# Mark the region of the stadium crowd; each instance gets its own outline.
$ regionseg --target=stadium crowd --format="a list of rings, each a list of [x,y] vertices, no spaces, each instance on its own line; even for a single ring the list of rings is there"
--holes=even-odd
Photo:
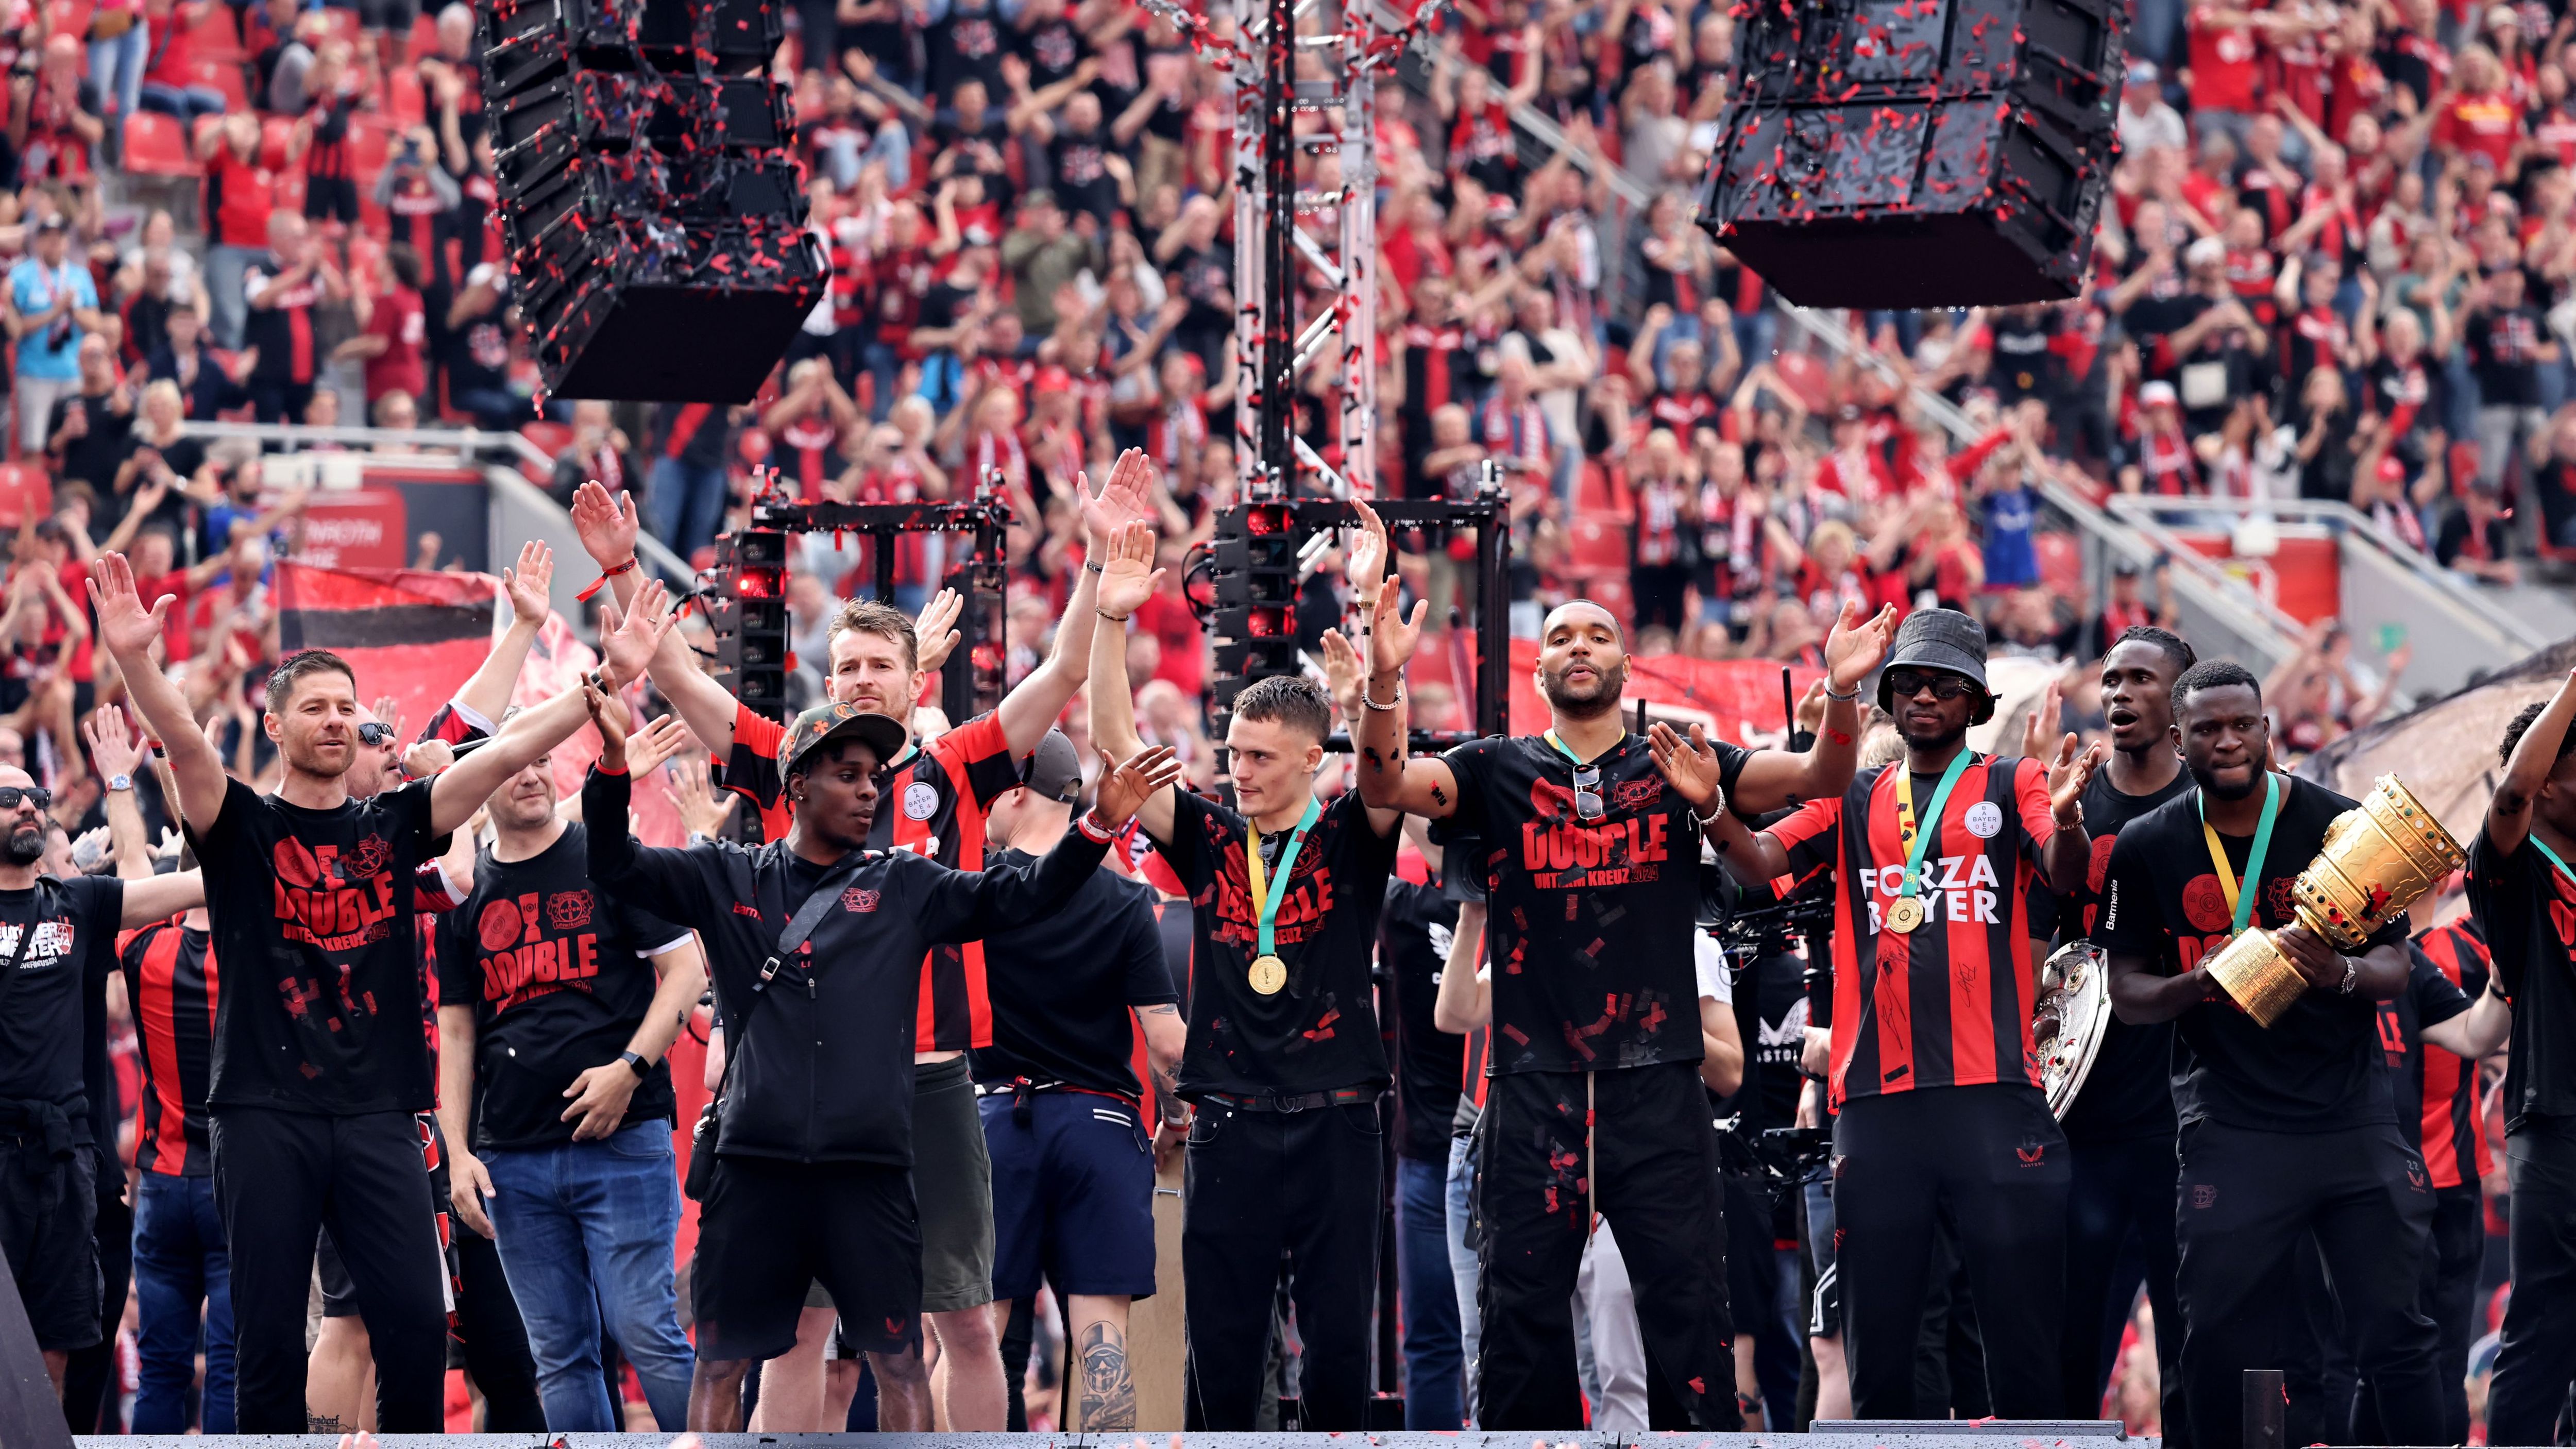
[[[2137,0],[2118,118],[2122,147],[2085,294],[2058,305],[1849,318],[1871,362],[1810,350],[1774,295],[1689,216],[1736,65],[1729,10],[1660,0],[1456,0],[1378,98],[1381,476],[1390,495],[1463,493],[1496,458],[1512,490],[1515,629],[1578,597],[1608,603],[1638,656],[1781,660],[1821,671],[1845,606],[1961,609],[1982,620],[1994,649],[2064,669],[2069,728],[2106,735],[2092,676],[2125,630],[2172,623],[2161,569],[2084,583],[2051,533],[2044,492],[2341,500],[2470,578],[2511,583],[2576,548],[2576,60],[2565,6],[2421,0]],[[59,874],[113,869],[107,826],[135,707],[85,592],[102,555],[125,555],[144,602],[172,598],[163,647],[235,779],[268,789],[286,766],[259,718],[279,651],[265,565],[296,548],[306,495],[264,477],[263,457],[320,441],[210,442],[182,435],[188,420],[520,429],[552,453],[559,501],[595,482],[692,563],[773,478],[811,498],[947,499],[999,469],[1014,507],[1008,682],[1048,669],[1094,557],[1081,482],[1135,448],[1158,464],[1135,488],[1165,574],[1125,639],[1136,734],[1210,785],[1206,645],[1183,565],[1235,488],[1230,126],[1220,78],[1166,18],[1122,0],[799,0],[777,65],[794,78],[799,150],[834,280],[768,389],[745,408],[543,401],[513,312],[470,10],[165,0],[24,0],[0,14],[10,83],[0,199],[14,529],[0,664],[0,759],[49,791]],[[2388,703],[2329,622],[2264,687],[2285,760],[2371,721]],[[862,543],[808,538],[791,571],[799,707],[826,701],[837,621],[875,573]],[[107,1423],[135,1423],[145,1358],[142,1293],[89,1372]],[[1386,565],[1443,620],[1468,581],[1442,546],[1399,543]],[[941,608],[939,544],[904,542],[892,602],[906,616]],[[2120,1358],[2113,1407],[2143,1429],[2159,1422],[2153,1352]],[[143,1139],[130,1010],[115,1023],[125,1164]],[[367,1350],[341,1315],[314,1351],[354,1407]],[[1299,426],[1329,461],[1338,407],[1318,376]],[[1513,128],[1516,108],[1539,110],[1568,140],[1554,155]],[[1972,430],[1956,437],[1915,404],[1917,386],[1959,405]],[[643,1343],[625,1411],[650,1416]],[[178,822],[147,785],[147,841]],[[688,715],[657,674],[647,713]],[[1334,560],[1317,585],[1364,606]],[[1445,722],[1426,682],[1415,723]],[[1070,1306],[1027,1315],[1076,1333]]]

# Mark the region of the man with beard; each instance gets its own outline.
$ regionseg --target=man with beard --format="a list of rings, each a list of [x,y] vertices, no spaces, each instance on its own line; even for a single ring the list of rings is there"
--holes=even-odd
[[[623,1429],[602,1377],[600,1345],[604,1329],[633,1366],[661,1429],[684,1429],[693,1355],[679,1327],[669,1257],[682,1209],[670,1135],[677,1111],[665,1056],[706,983],[705,961],[693,936],[626,901],[599,896],[591,879],[585,825],[560,820],[550,757],[539,756],[510,777],[488,800],[495,839],[474,858],[472,893],[438,925],[440,1111],[458,1218],[471,1233],[495,1246],[526,1334],[549,1431]]]
[[[1659,726],[1655,746],[1625,730],[1619,704],[1628,671],[1619,623],[1588,600],[1559,605],[1543,622],[1535,681],[1552,717],[1544,736],[1476,740],[1434,759],[1408,760],[1401,688],[1428,606],[1403,614],[1399,580],[1382,580],[1384,526],[1360,503],[1367,535],[1353,557],[1355,594],[1377,602],[1363,633],[1371,667],[1357,743],[1361,792],[1372,806],[1456,821],[1494,847],[1475,865],[1493,907],[1491,1081],[1484,1109],[1488,1148],[1476,1195],[1487,1244],[1479,1293],[1478,1423],[1487,1429],[1563,1429],[1582,1422],[1569,1304],[1590,1231],[1606,1215],[1634,1272],[1636,1309],[1653,1374],[1654,1427],[1736,1428],[1715,1134],[1697,1067],[1704,1053],[1692,960],[1701,834],[1729,808],[1756,813],[1840,792],[1854,767],[1859,686],[1884,654],[1894,611],[1865,622],[1847,606],[1827,645],[1829,702],[1819,742],[1805,756],[1678,740]]]
[[[117,933],[193,908],[203,902],[203,882],[196,872],[125,882],[113,876],[45,875],[51,793],[20,768],[0,765],[0,977],[0,1245],[55,1392],[60,1396],[70,1353],[96,1345],[103,1335],[101,1259],[93,1228],[100,1163],[84,1071],[84,1002],[117,967]]]
[[[1303,1427],[1334,1432],[1365,1429],[1384,1146],[1377,1101],[1390,1076],[1376,1014],[1371,952],[1398,846],[1399,814],[1349,791],[1328,803],[1313,788],[1335,713],[1323,690],[1299,676],[1256,680],[1235,698],[1225,740],[1236,801],[1231,809],[1185,791],[1155,792],[1138,809],[1140,822],[1194,902],[1199,939],[1177,1094],[1190,1105],[1183,1240],[1189,1429],[1252,1430],[1267,1380],[1283,1262],[1299,1326]],[[1091,737],[1114,759],[1143,749],[1132,714],[1124,623],[1159,587],[1152,528],[1137,522],[1112,537],[1097,597],[1104,627],[1092,640]]]
[[[2173,1032],[2169,1023],[2134,1024],[2115,1018],[2107,1024],[2086,1081],[2062,1120],[2070,1163],[2062,1366],[2066,1418],[2095,1419],[2131,1306],[2125,1293],[2113,1302],[2115,1278],[2133,1232],[2143,1258],[2155,1329],[2166,1438],[2188,1442],[2180,1365],[2183,1321],[2173,1295],[2177,1249],[2167,1200],[2173,1179],[2175,1126],[2170,1077]],[[2100,668],[2100,700],[2111,734],[2110,758],[2085,789],[2081,808],[2092,846],[2086,877],[2059,899],[2060,940],[2089,939],[2096,925],[2115,838],[2125,825],[2194,788],[2171,741],[2173,683],[2198,661],[2190,645],[2165,629],[2141,625],[2124,628],[2105,653]]]
[[[2505,768],[2468,859],[2468,896],[2490,948],[2497,986],[2515,1006],[2503,1093],[2512,1202],[2510,1255],[2514,1293],[2507,1309],[2488,1408],[2489,1443],[2550,1443],[2576,1367],[2576,1054],[2567,1046],[2576,1024],[2576,811],[2576,672],[2549,701],[2525,709],[2508,724],[2500,750]]]
[[[2176,1022],[2173,1091],[2179,1134],[2177,1299],[2186,1323],[2182,1357],[2194,1449],[2234,1449],[2242,1440],[2243,1370],[2279,1366],[2277,1346],[2304,1329],[2292,1265],[2310,1233],[2319,1245],[2361,1376],[2369,1380],[2389,1443],[2441,1442],[2436,1328],[2416,1307],[2418,1272],[2435,1204],[2424,1165],[2398,1130],[2377,1036],[2377,1004],[2405,992],[2410,968],[2402,915],[2368,938],[2363,955],[2346,956],[2295,920],[2291,882],[2322,850],[2328,825],[2356,802],[2308,781],[2275,775],[2259,682],[2237,663],[2210,660],[2187,670],[2173,687],[2173,734],[2197,788],[2124,826],[2113,848],[2095,940],[2107,951],[2112,1004],[2124,1022]],[[2268,1029],[2229,999],[2206,964],[2248,926],[2266,927],[2307,988]],[[2302,1444],[2328,1435],[2322,1394],[2293,1395],[2290,1433]]]
[[[288,657],[267,681],[265,726],[285,765],[279,793],[263,797],[227,775],[181,692],[151,657],[167,604],[145,610],[126,559],[111,552],[94,563],[90,583],[99,629],[146,721],[165,743],[190,841],[205,867],[215,950],[238,982],[275,985],[220,993],[209,1103],[210,1139],[231,1264],[237,1343],[236,1429],[245,1433],[294,1433],[305,1427],[305,1310],[318,1228],[327,1225],[353,1279],[378,1360],[378,1423],[388,1432],[433,1432],[440,1424],[445,1332],[437,1247],[414,1114],[433,1105],[431,1058],[423,1033],[424,994],[414,927],[416,866],[510,774],[570,734],[588,714],[578,690],[531,709],[472,756],[437,776],[354,802],[346,779],[360,746],[355,676],[338,656],[312,649]],[[652,585],[604,644],[600,671],[612,689],[635,678],[669,626],[663,591]]]
[[[921,1225],[911,1180],[915,1113],[909,1032],[920,992],[919,963],[932,943],[976,937],[1051,916],[1096,873],[1109,842],[1143,799],[1179,775],[1166,748],[1103,772],[1094,809],[1036,865],[956,872],[909,851],[868,849],[881,760],[910,744],[901,723],[841,702],[818,705],[796,719],[778,765],[797,810],[784,839],[753,850],[709,840],[681,849],[642,849],[628,835],[630,784],[623,703],[593,694],[604,749],[582,792],[591,875],[612,894],[653,901],[669,920],[703,934],[721,1014],[731,1024],[723,1104],[691,1278],[698,1352],[687,1417],[695,1431],[740,1431],[743,1380],[754,1364],[790,1348],[809,1284],[821,1280],[862,1346],[878,1351],[917,1339],[922,1287]]]
[[[1857,775],[1840,796],[1815,800],[1757,835],[1727,815],[1711,831],[1721,862],[1748,885],[1830,866],[1837,879],[1829,1090],[1835,1108],[1835,1183],[1842,1309],[1854,1412],[1862,1420],[1917,1417],[1915,1366],[1936,1239],[1948,1223],[1975,1301],[1994,1413],[2007,1418],[2051,1418],[2060,1402],[2054,1346],[2059,1331],[2068,1172],[2063,1138],[2045,1102],[2031,1027],[2033,977],[2025,902],[2040,880],[2069,888],[2083,879],[2090,852],[2081,800],[2101,757],[2065,735],[2050,761],[1982,758],[1966,746],[1966,729],[1992,716],[1982,627],[1957,611],[1926,608],[1906,617],[1878,687],[1906,747],[1903,761]],[[1685,767],[1704,751],[1675,752]]]
[[[1007,1411],[998,1335],[990,1313],[995,1248],[990,1162],[965,1052],[994,1044],[981,942],[942,943],[924,958],[916,1034],[917,1093],[913,1175],[924,1222],[922,1310],[941,1347],[935,1384],[917,1345],[869,1355],[881,1393],[881,1429],[927,1431],[935,1392],[951,1431],[1000,1431]],[[1019,682],[993,711],[958,724],[933,742],[889,753],[880,790],[895,807],[872,814],[875,847],[909,850],[959,870],[982,868],[986,813],[995,798],[1019,785],[1019,768],[1086,681],[1100,568],[1094,562],[1077,574],[1047,661]],[[721,783],[759,806],[765,840],[784,839],[794,807],[777,760],[786,740],[782,726],[743,705],[700,669],[675,636],[652,661],[651,679],[721,767]],[[828,633],[828,696],[909,724],[932,668],[912,620],[880,601],[846,603]],[[586,483],[576,494],[573,517],[581,538],[623,606],[639,586],[634,499]],[[1101,557],[1116,525],[1150,516],[1151,461],[1132,448],[1120,457],[1099,495],[1078,479],[1089,560]],[[941,622],[930,644],[943,659],[956,638]],[[768,1423],[770,1429],[840,1427]]]

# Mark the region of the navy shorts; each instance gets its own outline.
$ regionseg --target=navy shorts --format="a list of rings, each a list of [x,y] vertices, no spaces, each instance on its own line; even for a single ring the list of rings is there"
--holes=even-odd
[[[997,1301],[1033,1298],[1043,1280],[1070,1295],[1149,1297],[1155,1290],[1154,1180],[1151,1151],[1136,1110],[1121,1099],[1086,1092],[1054,1091],[1033,1094],[1024,1124],[1010,1095],[986,1096],[979,1103],[991,1164],[996,1242],[992,1290]]]

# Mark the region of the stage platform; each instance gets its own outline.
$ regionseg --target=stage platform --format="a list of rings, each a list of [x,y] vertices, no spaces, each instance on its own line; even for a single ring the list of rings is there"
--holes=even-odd
[[[2102,1449],[2111,1443],[2157,1446],[2156,1439],[2122,1440],[2117,1423],[2076,1421],[1990,1423],[1952,1422],[1873,1426],[1898,1432],[1869,1433],[1860,1425],[1839,1425],[1806,1435],[1674,1433],[1627,1437],[1594,1433],[1398,1432],[1363,1434],[1284,1433],[970,1434],[714,1434],[691,1436],[705,1449],[753,1449],[757,1446],[791,1444],[807,1449],[1154,1449],[1399,1449],[1717,1449],[1750,1449],[1767,1445],[1798,1449]],[[380,1435],[382,1449],[666,1449],[680,1436],[668,1434],[569,1433],[556,1435]],[[337,1436],[88,1436],[73,1440],[82,1449],[206,1449],[217,1444],[271,1449],[337,1449]]]

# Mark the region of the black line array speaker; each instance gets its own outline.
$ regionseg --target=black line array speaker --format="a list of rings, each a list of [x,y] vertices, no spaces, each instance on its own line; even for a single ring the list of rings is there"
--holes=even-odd
[[[1822,307],[1903,308],[2005,304],[2071,297],[2082,284],[2116,146],[2114,122],[2124,60],[2125,3],[2108,0],[1758,0],[1737,26],[1739,88],[1720,121],[1724,139],[1701,186],[1698,222],[1793,303]]]
[[[829,281],[823,248],[809,232],[788,93],[765,69],[783,34],[778,0],[488,0],[480,16],[484,91],[516,295],[549,394],[568,397],[735,403],[749,401],[790,343]]]

